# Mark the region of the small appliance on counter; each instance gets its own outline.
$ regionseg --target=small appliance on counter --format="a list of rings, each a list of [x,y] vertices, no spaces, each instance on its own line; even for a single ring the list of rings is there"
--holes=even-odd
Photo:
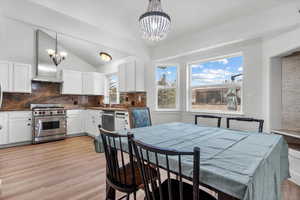
[[[124,111],[116,111],[115,114],[115,129],[116,131],[123,130],[128,130],[130,129],[129,116],[128,112]]]
[[[33,121],[32,126],[33,142],[34,144],[43,142],[54,141],[64,139],[66,138],[67,129],[66,116],[66,111],[62,105],[58,104],[31,104],[32,113]]]

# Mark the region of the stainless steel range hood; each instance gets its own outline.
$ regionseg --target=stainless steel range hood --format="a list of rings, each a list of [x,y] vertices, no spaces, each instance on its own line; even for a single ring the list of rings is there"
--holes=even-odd
[[[48,56],[47,49],[54,49],[55,45],[55,39],[48,34],[40,30],[37,30],[36,33],[36,76],[31,80],[34,81],[45,82],[62,83],[62,81],[58,69]]]

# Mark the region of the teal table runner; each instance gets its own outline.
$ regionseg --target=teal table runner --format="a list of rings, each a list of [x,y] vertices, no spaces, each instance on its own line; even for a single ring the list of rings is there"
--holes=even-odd
[[[143,128],[136,128],[129,131],[135,135],[135,138],[149,144],[163,148],[171,148],[182,151],[192,151],[195,146],[200,147],[200,181],[203,183],[229,195],[242,200],[281,200],[281,184],[283,180],[289,177],[288,148],[287,144],[282,136],[269,134],[250,132],[237,131],[226,129],[201,126],[197,126],[193,124],[181,123],[170,123]],[[192,169],[193,161],[192,157],[186,157],[183,161],[183,174],[192,178]],[[101,141],[99,137],[95,148],[102,152]],[[178,166],[175,157],[171,163],[174,171]],[[121,134],[127,134],[124,130]]]

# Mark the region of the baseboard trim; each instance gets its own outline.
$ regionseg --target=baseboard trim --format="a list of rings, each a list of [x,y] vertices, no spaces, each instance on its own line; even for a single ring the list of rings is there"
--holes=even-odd
[[[290,170],[291,177],[290,180],[291,181],[300,186],[300,174],[292,170]]]
[[[77,137],[84,136],[88,136],[88,134],[84,132],[82,133],[80,133],[67,135],[67,138]]]
[[[27,145],[31,145],[32,143],[32,141],[27,141],[23,142],[13,143],[8,144],[0,145],[0,149],[3,149],[13,147],[22,146]]]

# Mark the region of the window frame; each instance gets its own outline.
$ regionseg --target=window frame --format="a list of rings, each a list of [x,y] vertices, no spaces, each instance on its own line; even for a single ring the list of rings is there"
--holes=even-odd
[[[176,63],[156,63],[154,67],[154,77],[155,95],[155,111],[164,112],[180,111],[180,74],[180,64]],[[163,86],[159,86],[157,83],[156,76],[156,69],[161,66],[172,66],[176,67],[177,71],[176,69],[177,74],[176,79],[176,106],[175,108],[159,108],[158,105],[158,90],[159,88],[163,88]],[[169,88],[175,88],[175,87],[166,87]]]
[[[104,102],[111,105],[115,105],[120,104],[120,98],[119,83],[120,83],[119,80],[119,73],[117,72],[111,72],[113,73],[109,73],[105,74],[105,89]],[[112,76],[115,75],[118,77],[117,92],[117,102],[115,103],[111,103],[110,99],[109,86],[110,84],[108,78],[110,76]],[[107,101],[108,99],[108,103]]]
[[[203,59],[193,61],[186,63],[186,73],[187,71],[186,78],[187,82],[186,87],[187,92],[186,99],[186,111],[189,112],[198,113],[219,114],[241,115],[244,115],[244,79],[246,75],[245,72],[245,59],[243,52],[235,52],[237,53],[228,54],[220,56],[211,57]],[[243,65],[242,63],[243,69],[243,80],[241,84],[241,105],[240,111],[233,111],[213,110],[206,110],[192,109],[192,94],[191,85],[192,71],[190,67],[191,65],[195,64],[199,64],[207,62],[214,61],[226,58],[239,57],[237,56],[242,56],[243,58]],[[223,84],[211,84],[213,85],[202,86],[205,87],[212,87],[218,85],[225,85]]]

